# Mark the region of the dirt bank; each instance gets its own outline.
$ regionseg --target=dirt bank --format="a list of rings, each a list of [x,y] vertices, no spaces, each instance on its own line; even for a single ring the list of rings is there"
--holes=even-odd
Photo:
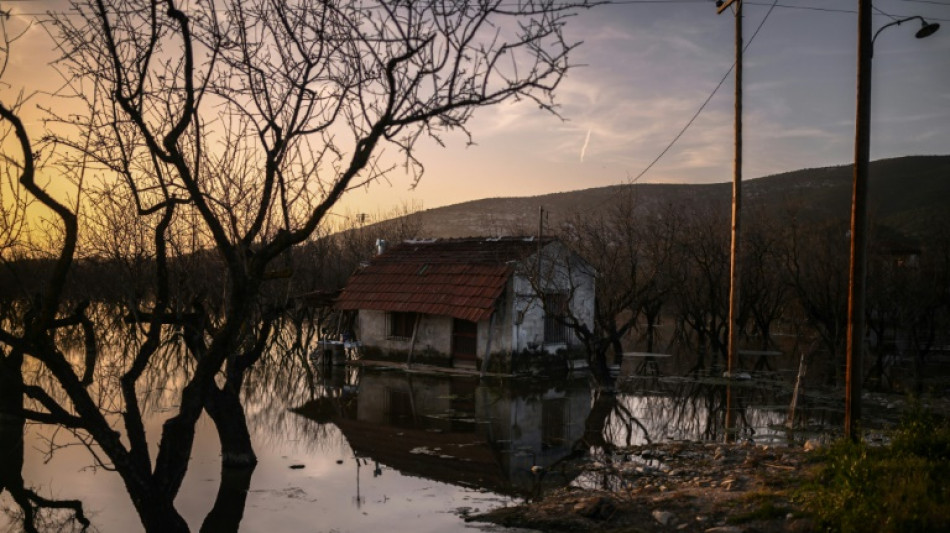
[[[809,467],[809,453],[802,448],[696,443],[666,443],[625,448],[609,463],[590,462],[575,482],[578,486],[561,489],[537,501],[471,516],[466,519],[545,531],[665,532],[672,531],[720,533],[812,531],[813,526],[792,500],[793,493],[802,483]]]

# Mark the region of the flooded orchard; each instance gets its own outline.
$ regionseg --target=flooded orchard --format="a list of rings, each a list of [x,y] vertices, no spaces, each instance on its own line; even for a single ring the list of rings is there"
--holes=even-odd
[[[636,358],[627,358],[619,369],[616,395],[596,391],[585,371],[556,378],[503,378],[422,366],[323,365],[300,349],[271,351],[244,383],[246,417],[258,462],[256,468],[221,469],[221,448],[213,425],[205,414],[199,423],[191,462],[175,505],[192,529],[208,531],[457,531],[492,527],[464,521],[468,515],[539,498],[554,489],[570,485],[591,487],[611,481],[581,474],[591,461],[611,461],[617,447],[675,440],[716,441],[724,437],[725,380],[706,376],[712,372],[676,373],[672,361],[646,370]],[[142,525],[119,476],[98,461],[97,448],[84,446],[82,436],[32,423],[24,430],[23,484],[50,499],[80,501],[94,531],[137,531]],[[802,442],[804,435],[787,430],[790,395],[788,372],[758,371],[739,384],[738,425],[740,438],[764,442]],[[159,433],[163,422],[177,410],[176,374],[189,372],[189,364],[151,368],[150,388],[141,392],[148,414],[144,422],[149,435]],[[841,413],[810,399],[799,400],[794,427],[822,431],[836,425]],[[65,510],[40,509],[38,523],[53,529],[81,529]],[[22,528],[22,511],[5,491],[2,497],[4,529]]]

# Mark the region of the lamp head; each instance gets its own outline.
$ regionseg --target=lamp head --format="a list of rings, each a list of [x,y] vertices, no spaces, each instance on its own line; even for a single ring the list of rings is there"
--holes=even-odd
[[[925,20],[921,19],[922,28],[915,34],[916,38],[921,39],[929,36],[936,32],[940,27],[940,23],[927,23]]]
[[[722,7],[723,3],[724,3],[723,0],[716,0],[715,4],[717,8]]]

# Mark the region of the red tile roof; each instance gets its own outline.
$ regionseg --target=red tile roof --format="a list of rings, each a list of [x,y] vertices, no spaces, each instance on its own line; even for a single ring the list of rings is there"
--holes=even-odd
[[[449,239],[429,241],[407,241],[394,246],[389,250],[373,259],[370,264],[353,275],[337,301],[337,308],[348,310],[368,309],[395,312],[415,312],[447,316],[476,322],[489,318],[497,301],[514,269],[514,262],[521,261],[537,251],[539,243],[536,238],[507,237],[494,239]],[[542,244],[549,244],[554,239],[544,238]]]

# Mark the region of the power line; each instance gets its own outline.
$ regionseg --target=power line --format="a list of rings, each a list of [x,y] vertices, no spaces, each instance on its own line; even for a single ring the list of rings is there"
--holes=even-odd
[[[890,18],[893,20],[899,20],[898,18],[891,15],[885,12],[879,8],[875,6],[872,5],[873,10],[877,11],[877,12]]]
[[[655,159],[648,164],[633,180],[634,182],[647,173],[674,145],[685,133],[695,121],[727,79],[737,64],[734,61],[713,90],[685,125]],[[759,32],[777,4],[776,0],[771,6],[748,41],[742,49],[743,54],[746,51]]]
[[[936,5],[946,7],[950,7],[950,2],[944,2],[933,0],[902,0],[905,2],[911,2],[925,4]]]
[[[774,4],[774,7],[797,10],[812,11],[835,13],[853,14],[857,14],[857,10],[853,9],[831,8],[811,6],[807,6],[784,4]],[[944,6],[950,7],[950,4],[942,3],[934,1],[920,0],[905,0]],[[894,15],[886,13],[875,7],[875,9],[882,14],[892,18],[905,18],[911,15]],[[950,22],[950,19],[943,18],[939,18],[928,16],[926,20],[932,20],[944,22]],[[767,6],[770,4],[759,2],[747,1],[746,5]]]
[[[758,2],[748,0],[744,0],[745,5],[756,6],[767,6],[771,9],[776,8],[833,13],[856,14],[857,10],[853,9],[797,5],[791,4]],[[631,5],[685,4],[708,4],[710,0],[612,0],[600,7],[608,7],[612,5],[618,5],[622,6]],[[75,10],[71,10],[39,12],[24,12],[12,13],[16,16],[43,16],[54,13],[66,16],[76,16]],[[935,0],[902,0],[906,2],[912,2],[946,7],[950,7],[950,2],[943,2]],[[3,0],[4,3],[37,3],[43,0]],[[878,8],[874,7],[880,14],[894,19],[907,17],[907,15],[894,15],[886,13]],[[950,22],[950,19],[928,16],[927,19],[942,22]],[[500,7],[518,6],[513,1],[511,4],[501,3]]]

